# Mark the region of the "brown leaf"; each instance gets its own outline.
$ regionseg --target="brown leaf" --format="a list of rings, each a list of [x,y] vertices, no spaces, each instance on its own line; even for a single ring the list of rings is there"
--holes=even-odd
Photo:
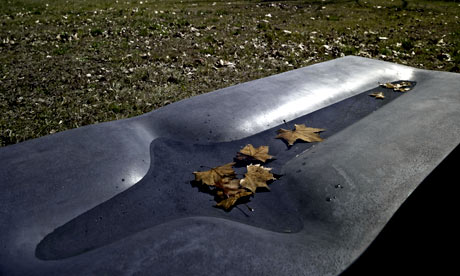
[[[383,93],[384,92],[376,92],[368,95],[371,96],[375,98],[376,99],[384,99],[385,97]]]
[[[247,173],[245,174],[245,178],[244,178],[240,181],[240,185],[252,191],[253,192],[255,192],[258,187],[264,187],[268,189],[269,189],[267,182],[269,180],[273,180],[275,179],[272,173],[270,173],[271,168],[266,168],[258,164],[256,165],[252,165],[252,164],[247,166]]]
[[[402,82],[400,83],[395,84],[389,83],[384,83],[379,85],[386,88],[392,89],[395,91],[402,92],[406,92],[412,89],[410,88],[411,84],[410,82]]]
[[[283,129],[278,130],[279,134],[275,137],[277,138],[281,138],[285,139],[288,143],[288,145],[293,145],[296,140],[300,139],[307,142],[319,142],[324,140],[316,133],[326,130],[325,129],[315,128],[306,127],[304,124],[299,125],[295,124],[295,131]]]
[[[217,204],[217,206],[222,207],[226,209],[230,209],[237,201],[239,198],[251,195],[253,193],[242,189],[237,193],[235,195],[231,196],[228,198],[221,201]]]
[[[232,167],[232,166],[236,163],[232,162],[227,164],[213,168],[210,170],[202,172],[193,172],[196,181],[200,181],[204,184],[211,186],[215,186],[222,178],[227,177],[233,178],[236,174]]]
[[[232,196],[240,192],[241,188],[240,187],[240,179],[233,178],[231,178],[226,177],[221,179],[216,183],[216,187],[221,189],[221,191],[218,191],[218,195],[222,197],[225,196]]]
[[[245,160],[249,157],[263,162],[266,162],[267,159],[272,159],[270,158],[274,157],[268,154],[269,148],[268,146],[261,146],[257,148],[254,148],[252,144],[248,144],[242,149],[240,151],[237,156],[237,159],[241,160]]]

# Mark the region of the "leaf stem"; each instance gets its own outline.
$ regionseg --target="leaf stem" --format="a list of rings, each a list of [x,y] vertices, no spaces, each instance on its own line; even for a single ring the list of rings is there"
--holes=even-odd
[[[254,212],[254,209],[247,205],[247,204],[243,204],[248,208],[249,211]]]
[[[287,128],[288,127],[289,129],[289,126],[286,121],[286,120],[283,119],[283,121]]]

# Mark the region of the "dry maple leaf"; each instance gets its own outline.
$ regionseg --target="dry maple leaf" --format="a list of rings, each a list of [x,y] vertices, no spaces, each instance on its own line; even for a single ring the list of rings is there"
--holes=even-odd
[[[376,92],[368,95],[371,96],[375,98],[376,99],[384,99],[385,97],[383,93],[384,92]]]
[[[412,90],[408,87],[397,87],[399,88],[395,88],[394,91],[405,92]]]
[[[387,82],[389,83],[381,83],[380,86],[391,89],[394,89],[395,87],[395,85],[391,83]]]
[[[227,210],[231,208],[237,201],[239,198],[251,195],[253,193],[242,189],[241,190],[241,191],[232,196],[228,197],[228,198],[221,201],[217,204],[217,206],[225,208]]]
[[[382,86],[386,88],[392,89],[395,91],[403,92],[407,92],[407,91],[411,90],[410,85],[411,87],[411,83],[409,82],[403,82],[395,84],[389,83],[384,83],[379,85]]]
[[[233,178],[231,178],[226,177],[221,179],[217,182],[215,186],[220,189],[222,189],[217,192],[219,197],[228,196],[232,196],[238,193],[242,190],[240,186],[240,179]]]
[[[210,170],[202,172],[193,172],[196,181],[200,181],[204,184],[211,186],[215,186],[222,178],[227,177],[233,178],[236,174],[232,167],[236,163],[232,162],[227,164],[213,168]]]
[[[239,182],[241,186],[250,190],[254,193],[258,187],[264,187],[268,189],[269,189],[267,182],[269,180],[273,180],[275,179],[272,173],[270,173],[271,168],[266,168],[258,164],[256,165],[252,165],[252,164],[247,166],[247,173],[246,173],[244,178]]]
[[[276,138],[281,138],[285,139],[288,143],[288,145],[293,145],[296,140],[300,139],[307,142],[319,142],[324,140],[316,133],[326,130],[325,129],[315,128],[306,127],[304,124],[299,125],[295,124],[295,131],[283,129],[279,129]]]
[[[268,159],[272,159],[270,158],[274,157],[268,154],[269,148],[268,146],[261,146],[257,148],[254,148],[252,144],[248,144],[242,149],[240,151],[237,156],[237,159],[241,160],[245,160],[246,159],[251,158],[264,162]]]

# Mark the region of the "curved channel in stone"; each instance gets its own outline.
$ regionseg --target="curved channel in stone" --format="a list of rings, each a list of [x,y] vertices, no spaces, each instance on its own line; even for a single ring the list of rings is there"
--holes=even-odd
[[[256,210],[253,214],[245,208],[226,212],[212,207],[214,199],[209,194],[201,192],[191,185],[193,178],[192,172],[218,166],[232,161],[237,152],[245,145],[251,144],[255,146],[268,145],[275,159],[267,161],[266,166],[273,168],[272,173],[283,175],[283,165],[311,147],[314,143],[298,142],[290,148],[283,140],[275,139],[276,131],[280,128],[293,129],[294,124],[305,124],[309,126],[325,128],[321,136],[326,139],[399,97],[402,93],[389,93],[385,101],[377,100],[368,95],[382,88],[377,87],[370,90],[286,123],[240,140],[219,143],[199,144],[165,138],[158,138],[152,142],[150,152],[152,163],[150,170],[144,178],[132,187],[54,230],[39,243],[36,250],[36,257],[46,260],[54,260],[71,257],[108,244],[148,228],[180,218],[195,216],[205,216],[225,218],[268,230],[283,233],[296,233],[302,229],[303,223],[297,207],[298,201],[293,201],[300,189],[286,183],[282,178],[271,185],[271,192],[257,193],[249,205]],[[237,168],[237,173],[243,174],[243,170]]]

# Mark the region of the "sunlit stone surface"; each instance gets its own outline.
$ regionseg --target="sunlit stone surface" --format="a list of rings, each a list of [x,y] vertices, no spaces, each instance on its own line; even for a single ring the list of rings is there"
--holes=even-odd
[[[365,58],[345,57],[220,90],[185,100],[135,118],[93,125],[48,136],[0,149],[0,275],[111,275],[128,274],[181,275],[338,275],[361,254],[417,185],[460,143],[460,76],[456,74],[422,70]],[[231,161],[232,154],[249,142],[257,146],[268,143],[278,159],[271,164],[282,177],[271,185],[272,191],[255,196],[250,205],[255,212],[234,208],[230,213],[214,208],[212,198],[191,185],[192,173],[200,165],[208,166]],[[296,143],[290,150],[281,140],[273,139],[278,127],[292,126],[296,122],[326,129],[322,143]],[[414,88],[405,94],[392,92],[382,102],[367,95],[380,90],[378,82],[414,81]]]

